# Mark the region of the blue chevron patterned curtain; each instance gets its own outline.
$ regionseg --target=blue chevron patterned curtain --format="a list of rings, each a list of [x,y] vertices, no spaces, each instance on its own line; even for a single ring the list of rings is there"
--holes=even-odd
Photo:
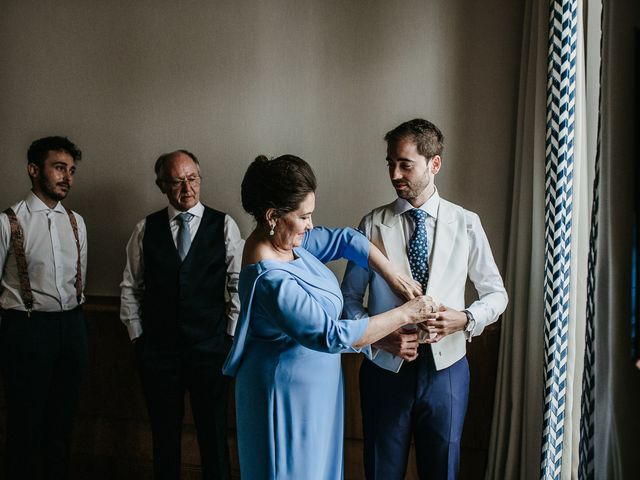
[[[570,308],[571,250],[574,154],[577,44],[577,0],[552,0],[550,9],[547,95],[546,161],[545,166],[545,222],[544,335],[545,357],[545,396],[541,472],[541,479],[559,479],[561,474],[565,425],[568,337]]]
[[[506,284],[511,302],[503,317],[495,405],[486,479],[625,479],[638,477],[637,437],[640,430],[640,375],[629,354],[632,347],[630,328],[633,279],[632,250],[632,208],[637,198],[639,108],[633,102],[639,96],[640,38],[636,43],[633,29],[640,29],[640,2],[624,0],[526,0],[514,169],[513,199],[508,250]]]
[[[583,365],[585,360],[585,340],[590,217],[597,132],[598,92],[586,87],[598,84],[599,53],[587,66],[587,50],[598,51],[588,39],[594,37],[599,41],[599,29],[586,24],[592,19],[585,12],[589,3],[589,14],[599,16],[599,0],[527,0],[524,29],[514,176],[514,189],[506,282],[511,302],[503,318],[496,401],[486,478],[553,479],[577,478]]]

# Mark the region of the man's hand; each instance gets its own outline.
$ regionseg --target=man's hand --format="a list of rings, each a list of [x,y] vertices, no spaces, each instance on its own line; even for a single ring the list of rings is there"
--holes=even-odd
[[[430,319],[425,322],[418,324],[419,328],[431,334],[426,340],[426,343],[436,343],[446,336],[453,333],[464,330],[468,320],[465,313],[451,308],[442,304],[435,315],[435,319]]]
[[[412,361],[416,359],[418,355],[417,351],[418,345],[418,333],[415,331],[408,331],[401,328],[396,330],[385,337],[374,343],[375,347],[382,349],[407,361]]]

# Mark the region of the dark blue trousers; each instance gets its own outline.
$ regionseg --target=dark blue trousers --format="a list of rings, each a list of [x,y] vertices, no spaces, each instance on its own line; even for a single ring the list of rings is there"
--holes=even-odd
[[[426,346],[414,362],[405,362],[397,374],[381,368],[368,360],[364,360],[360,372],[360,387],[363,422],[365,471],[367,480],[404,480],[412,437],[415,443],[417,466],[420,479],[451,480],[457,478],[459,467],[460,443],[468,401],[469,381],[469,369],[466,357],[445,369],[436,372],[430,347]]]
[[[0,357],[7,403],[7,463],[9,479],[69,479],[70,449],[74,417],[77,409],[80,386],[87,362],[88,345],[86,324],[82,310],[79,306],[72,311],[47,313],[33,312],[28,317],[25,312],[3,311],[0,327]]]

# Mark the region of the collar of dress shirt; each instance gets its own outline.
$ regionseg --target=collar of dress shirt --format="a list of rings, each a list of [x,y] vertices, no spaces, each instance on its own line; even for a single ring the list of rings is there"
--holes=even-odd
[[[431,197],[421,206],[419,208],[435,219],[437,219],[440,200],[440,197],[437,188]],[[394,207],[396,215],[401,215],[414,208],[407,200],[401,198],[397,198]]]
[[[65,209],[60,202],[57,202],[56,206],[52,209],[47,206],[32,190],[27,197],[25,201],[26,205],[28,209],[31,213],[42,211],[54,211],[60,213],[65,213]]]
[[[190,213],[199,218],[202,218],[204,211],[204,207],[199,201],[195,206],[185,212]],[[175,219],[179,214],[184,212],[175,209],[172,205],[168,205],[168,215],[170,221]]]

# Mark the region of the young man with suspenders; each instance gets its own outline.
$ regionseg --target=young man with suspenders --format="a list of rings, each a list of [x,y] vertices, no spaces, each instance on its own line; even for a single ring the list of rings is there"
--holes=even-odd
[[[81,151],[66,138],[54,136],[33,141],[28,151],[27,171],[33,187],[26,198],[0,213],[0,263],[2,270],[0,285],[0,361],[7,403],[7,443],[6,460],[9,479],[68,478],[71,436],[81,382],[87,359],[87,332],[81,305],[84,301],[83,282],[86,272],[87,246],[85,225],[82,217],[61,205],[60,201],[65,198],[73,184],[77,163],[81,157]]]

